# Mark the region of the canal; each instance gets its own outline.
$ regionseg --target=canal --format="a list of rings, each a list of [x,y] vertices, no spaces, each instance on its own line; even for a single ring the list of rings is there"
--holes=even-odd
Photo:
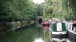
[[[50,33],[49,30],[43,30],[42,28],[38,27],[34,24],[33,25],[27,26],[13,31],[7,32],[1,32],[0,35],[0,42],[72,42],[72,41],[66,38],[51,38],[51,35],[48,34]]]

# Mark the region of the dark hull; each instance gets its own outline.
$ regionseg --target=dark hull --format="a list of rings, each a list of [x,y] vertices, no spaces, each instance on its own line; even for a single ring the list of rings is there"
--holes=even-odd
[[[76,42],[76,40],[71,38],[67,38],[72,42]]]
[[[73,39],[71,40],[76,40],[76,34],[68,31],[68,34],[69,38]]]

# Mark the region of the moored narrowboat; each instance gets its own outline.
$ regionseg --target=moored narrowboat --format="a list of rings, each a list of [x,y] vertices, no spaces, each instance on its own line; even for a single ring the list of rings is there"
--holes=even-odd
[[[53,23],[51,27],[51,33],[52,35],[50,36],[55,37],[67,37],[67,31],[65,23],[61,22],[56,22],[58,23]]]
[[[71,24],[71,28],[68,29],[68,36],[69,36],[69,38],[73,39],[73,40],[76,40],[76,19],[73,20],[73,23]],[[69,25],[69,24],[68,24]],[[69,27],[70,27],[70,26]]]
[[[68,30],[69,39],[70,38],[71,38],[75,40],[76,40],[76,24],[72,24],[72,28]]]
[[[43,23],[42,21],[42,25],[43,29],[49,29],[49,22],[48,21],[44,21]]]

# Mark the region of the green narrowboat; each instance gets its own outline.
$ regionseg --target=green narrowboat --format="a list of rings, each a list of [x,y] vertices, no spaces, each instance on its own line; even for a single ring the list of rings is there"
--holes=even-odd
[[[65,23],[61,22],[56,22],[58,23],[53,23],[51,27],[51,31],[52,37],[66,37],[67,35],[67,31]]]

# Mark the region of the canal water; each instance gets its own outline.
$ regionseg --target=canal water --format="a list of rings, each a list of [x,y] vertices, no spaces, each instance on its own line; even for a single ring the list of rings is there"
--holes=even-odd
[[[0,42],[72,42],[72,41],[66,38],[51,38],[51,35],[49,35],[49,30],[43,30],[42,28],[38,27],[34,24],[34,25],[27,26],[13,31],[7,32],[1,32],[0,35]]]

